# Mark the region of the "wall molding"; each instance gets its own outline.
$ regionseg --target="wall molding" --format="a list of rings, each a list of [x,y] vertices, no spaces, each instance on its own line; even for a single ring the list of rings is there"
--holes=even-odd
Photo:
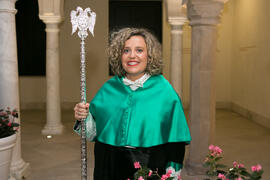
[[[216,109],[228,110],[236,113],[264,127],[270,129],[270,118],[264,116],[248,109],[237,104],[232,102],[227,102],[219,101],[217,102],[216,103]],[[187,102],[183,102],[183,107],[186,111],[189,107],[189,103]]]
[[[233,103],[231,103],[231,111],[232,111],[239,114],[244,117],[245,117],[250,120],[251,120],[260,125],[266,128],[270,129],[270,118],[268,118],[262,115],[252,111],[237,104]]]

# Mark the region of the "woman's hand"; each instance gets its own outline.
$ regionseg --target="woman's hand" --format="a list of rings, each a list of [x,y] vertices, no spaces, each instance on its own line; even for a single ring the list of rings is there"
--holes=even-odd
[[[79,120],[84,119],[88,116],[89,110],[89,103],[79,103],[75,105],[74,110],[74,115],[75,119]]]

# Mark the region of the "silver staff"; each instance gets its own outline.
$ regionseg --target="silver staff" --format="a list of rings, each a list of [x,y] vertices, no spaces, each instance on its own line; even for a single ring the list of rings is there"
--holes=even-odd
[[[88,8],[87,7],[84,11],[81,7],[77,7],[76,11],[72,9],[70,16],[71,16],[72,30],[72,35],[79,28],[78,35],[81,39],[81,47],[80,58],[81,62],[80,71],[80,90],[81,102],[86,102],[86,80],[85,61],[85,43],[84,41],[88,35],[87,29],[88,30],[92,33],[93,37],[94,35],[94,29],[96,18],[96,13],[90,10],[92,9]],[[85,119],[82,119],[81,122],[81,175],[81,179],[83,180],[87,180],[87,154],[86,135],[86,131],[85,122],[84,124]]]

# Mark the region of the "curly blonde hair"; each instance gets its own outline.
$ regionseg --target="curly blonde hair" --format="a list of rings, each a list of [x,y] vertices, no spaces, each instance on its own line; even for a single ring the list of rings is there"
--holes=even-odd
[[[118,31],[111,33],[110,42],[109,46],[107,50],[109,58],[109,63],[111,67],[112,72],[116,75],[121,77],[126,75],[126,73],[122,66],[121,59],[123,51],[125,44],[125,42],[133,36],[142,36],[144,39],[146,44],[148,57],[147,60],[147,66],[145,72],[149,74],[150,75],[157,75],[162,73],[163,62],[162,61],[162,55],[161,46],[159,42],[154,35],[147,30],[142,28],[123,28]]]

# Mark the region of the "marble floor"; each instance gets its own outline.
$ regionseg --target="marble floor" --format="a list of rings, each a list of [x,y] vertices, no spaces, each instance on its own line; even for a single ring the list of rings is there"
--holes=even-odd
[[[31,168],[30,176],[25,179],[30,180],[76,180],[80,179],[80,138],[71,130],[74,122],[72,111],[62,111],[62,122],[65,127],[65,132],[61,135],[56,135],[51,138],[41,135],[41,131],[45,124],[46,111],[36,111],[25,110],[21,112],[21,122],[22,156],[24,160],[30,164]],[[235,113],[225,110],[218,110],[216,117],[216,131],[215,144],[221,147],[224,152],[224,158],[222,162],[230,166],[234,160],[236,160],[242,163],[247,167],[259,163],[261,164],[264,170],[263,180],[270,180],[270,158],[269,154],[270,150],[270,130],[256,124],[251,121],[246,119]],[[88,143],[88,149],[90,152],[88,155],[89,180],[92,180],[91,176],[93,171],[93,143]]]

